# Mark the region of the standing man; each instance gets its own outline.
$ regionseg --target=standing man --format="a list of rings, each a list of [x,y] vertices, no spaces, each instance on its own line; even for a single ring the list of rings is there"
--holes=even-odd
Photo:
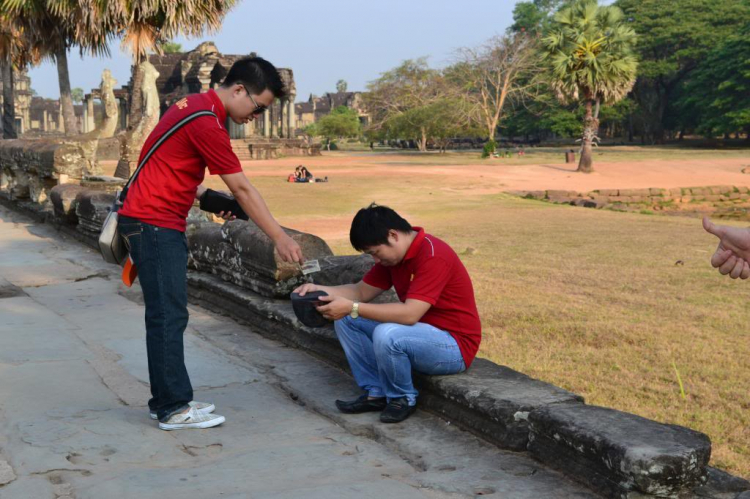
[[[317,308],[327,318],[335,320],[335,329],[357,383],[365,393],[353,401],[336,401],[337,408],[346,414],[381,410],[380,420],[385,423],[397,423],[406,419],[415,409],[418,392],[412,384],[412,370],[431,375],[459,374],[470,366],[478,350],[481,339],[481,327],[470,277],[461,261],[449,245],[418,227],[413,227],[392,209],[373,204],[357,212],[351,225],[350,240],[354,248],[372,256],[376,263],[358,284],[331,287],[306,284],[295,290],[301,295],[313,291],[324,291],[330,296],[319,299],[330,303]],[[374,304],[369,302],[393,286],[401,303]]]
[[[130,188],[125,201],[119,212],[119,231],[127,238],[131,256],[137,268],[144,296],[149,376],[152,397],[148,403],[152,419],[159,419],[159,427],[164,430],[213,427],[224,422],[226,418],[212,413],[215,405],[194,401],[192,388],[184,361],[183,334],[188,322],[186,270],[187,266],[186,219],[208,166],[209,174],[220,176],[244,211],[273,241],[283,261],[303,262],[300,246],[276,223],[259,193],[243,174],[239,160],[232,150],[229,136],[224,124],[227,117],[238,124],[247,124],[263,114],[275,99],[286,95],[277,68],[263,58],[243,58],[233,64],[221,86],[206,93],[189,95],[169,108],[144,144],[139,162],[161,136],[184,118],[198,111],[212,111],[216,116],[201,116],[182,127],[162,144],[147,162]]]

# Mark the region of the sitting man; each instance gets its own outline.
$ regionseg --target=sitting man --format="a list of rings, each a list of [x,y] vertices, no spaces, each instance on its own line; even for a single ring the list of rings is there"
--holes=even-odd
[[[372,256],[375,264],[359,283],[332,287],[306,284],[295,290],[301,295],[313,291],[325,291],[329,296],[320,298],[328,303],[317,308],[326,318],[335,320],[335,329],[357,383],[366,393],[352,401],[335,401],[339,410],[345,413],[381,411],[380,420],[385,423],[395,423],[405,420],[415,409],[418,392],[412,384],[412,370],[431,375],[445,375],[459,373],[469,367],[477,352],[481,339],[481,326],[475,302],[473,287],[466,269],[456,254],[447,244],[418,227],[413,227],[392,209],[373,204],[358,211],[351,225],[350,240],[354,248]],[[401,303],[369,303],[393,285]]]

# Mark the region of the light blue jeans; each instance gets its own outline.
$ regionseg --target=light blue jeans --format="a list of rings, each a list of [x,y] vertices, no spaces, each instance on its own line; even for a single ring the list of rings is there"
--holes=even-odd
[[[415,405],[418,392],[414,387],[412,381],[412,370],[429,375],[446,375],[459,373],[465,370],[464,361],[455,339],[447,332],[425,323],[420,323],[410,326],[392,323],[382,323],[360,317],[356,319],[347,316],[335,322],[335,330],[342,346],[357,384],[372,397],[386,397],[390,399],[406,397],[410,405]]]

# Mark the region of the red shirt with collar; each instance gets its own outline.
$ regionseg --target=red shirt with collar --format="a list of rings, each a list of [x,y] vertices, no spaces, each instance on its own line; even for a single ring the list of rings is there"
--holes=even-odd
[[[401,263],[395,266],[384,266],[377,262],[362,280],[367,284],[385,290],[393,286],[399,298],[403,302],[410,298],[429,303],[431,307],[419,321],[449,332],[458,344],[467,369],[471,364],[481,343],[481,324],[476,306],[473,288],[468,272],[455,252],[448,244],[437,238],[424,232],[421,227],[413,227],[417,234]]]
[[[210,90],[206,93],[189,95],[169,108],[147,139],[142,149],[139,162],[157,140],[177,122],[196,111],[207,110],[214,112],[219,119],[210,116],[200,117],[187,124],[163,143],[144,166],[128,192],[125,202],[119,213],[152,225],[185,232],[187,214],[193,204],[197,188],[203,181],[206,165],[211,175],[240,173],[242,169],[239,161],[232,149],[228,132],[224,126],[226,111],[223,104],[214,90]]]

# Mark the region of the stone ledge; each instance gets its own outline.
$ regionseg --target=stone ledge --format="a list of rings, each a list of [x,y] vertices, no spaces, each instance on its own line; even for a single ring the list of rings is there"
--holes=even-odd
[[[626,497],[632,492],[663,497],[676,497],[706,483],[706,468],[711,454],[711,442],[706,435],[680,426],[663,424],[634,415],[606,408],[579,404],[565,404],[544,407],[531,412],[529,416],[530,432],[529,450],[535,458],[587,484],[592,488],[612,497]]]
[[[446,418],[504,448],[519,451],[525,450],[529,437],[528,413],[549,404],[583,402],[582,397],[483,359],[477,359],[465,374],[450,376],[426,376],[416,373],[415,382],[420,389],[420,406]],[[265,298],[253,292],[224,281],[220,277],[191,271],[188,275],[189,294],[194,300],[210,304],[212,308],[249,324],[259,333],[284,342],[292,346],[305,348],[337,366],[349,369],[332,325],[322,328],[306,328],[296,319],[288,301]]]

